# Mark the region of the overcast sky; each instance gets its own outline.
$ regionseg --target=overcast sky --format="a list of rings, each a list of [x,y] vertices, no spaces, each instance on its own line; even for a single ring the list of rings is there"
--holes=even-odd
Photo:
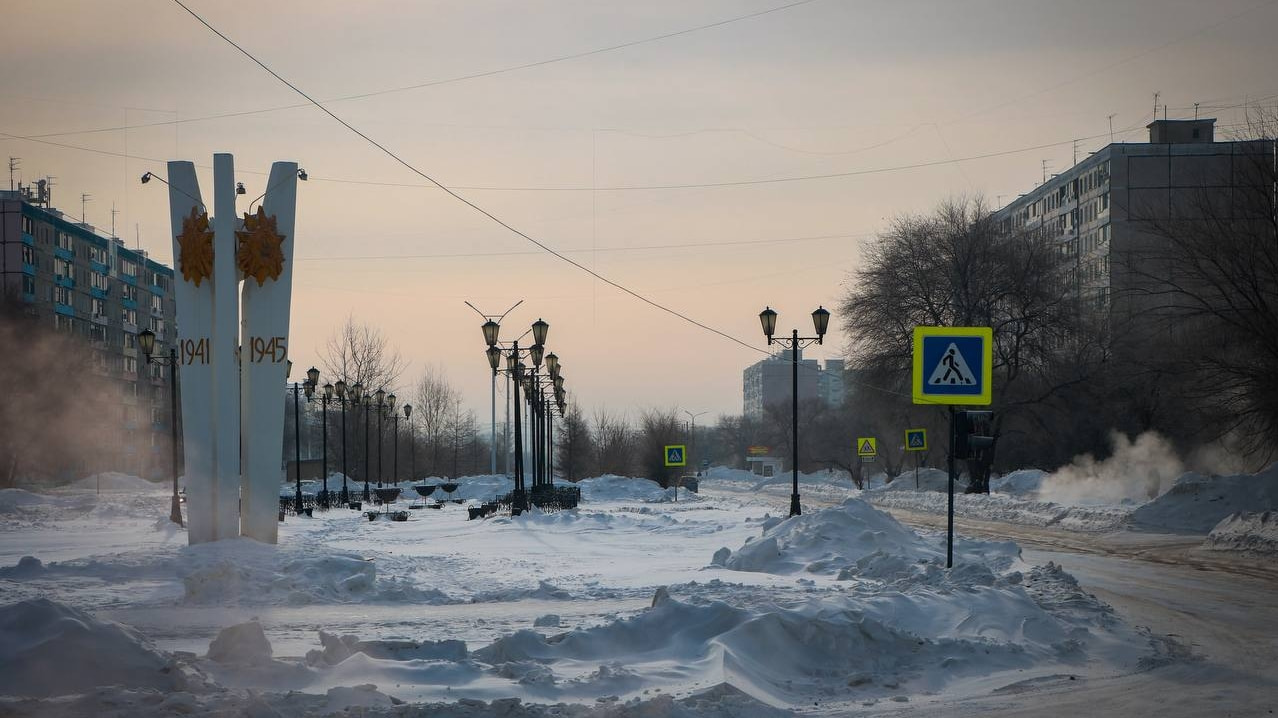
[[[503,327],[503,339],[514,338],[539,316],[551,324],[548,348],[561,356],[568,390],[583,405],[631,414],[653,407],[709,412],[698,423],[741,411],[741,370],[764,355],[757,314],[768,304],[779,312],[778,331],[812,331],[808,314],[820,304],[833,310],[858,264],[860,246],[895,215],[926,210],[951,195],[982,195],[997,205],[1037,185],[1046,169],[1059,172],[1110,141],[1111,119],[1115,141],[1145,141],[1156,90],[1170,117],[1212,116],[1236,128],[1246,102],[1278,102],[1273,35],[1278,2],[1143,0],[853,2],[848,0],[716,0],[628,3],[592,1],[298,2],[231,3],[189,0],[190,8],[331,110],[417,167],[504,220],[606,277],[757,348],[748,348],[640,302],[547,254],[422,180],[313,107],[278,109],[305,101],[210,32],[171,0],[9,3],[0,13],[0,141],[7,156],[20,157],[22,182],[55,175],[54,204],[76,218],[88,192],[87,221],[109,231],[114,203],[117,234],[171,265],[166,191],[137,179],[172,158],[195,160],[209,193],[213,152],[232,152],[249,197],[260,194],[272,160],[297,160],[312,179],[299,187],[291,354],[302,367],[318,362],[318,349],[348,314],[382,329],[410,362],[400,393],[428,364],[440,366],[482,418],[488,417],[488,372],[478,318],[462,301],[494,313],[524,299]],[[469,79],[457,79],[675,33],[775,8],[784,9],[628,47]],[[724,183],[842,173],[848,177],[666,190],[634,187]],[[838,358],[843,344],[836,312],[829,341],[808,357]]]

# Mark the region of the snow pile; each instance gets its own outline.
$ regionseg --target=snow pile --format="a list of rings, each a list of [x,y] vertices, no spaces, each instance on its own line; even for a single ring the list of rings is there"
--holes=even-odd
[[[1044,479],[1048,476],[1047,472],[1037,469],[1021,469],[990,480],[990,492],[1004,494],[1019,498],[1036,499],[1042,486]]]
[[[184,679],[167,658],[133,630],[116,623],[96,619],[84,612],[46,599],[33,599],[0,607],[0,666],[0,694],[44,697],[85,692],[100,686],[118,685],[130,688],[149,688],[166,691],[183,688]]]
[[[606,475],[598,477],[585,479],[576,484],[581,488],[583,502],[625,501],[660,502],[668,501],[668,490],[664,489],[656,482],[645,478],[635,478],[612,475]]]
[[[99,491],[145,491],[158,490],[167,488],[171,491],[171,483],[165,482],[153,482],[134,475],[115,472],[105,472],[96,475],[92,475],[73,483],[71,487],[77,489]]]
[[[1058,527],[1074,531],[1101,532],[1117,530],[1129,521],[1131,509],[1127,507],[1089,506],[1065,506],[1051,502],[1024,500],[998,494],[955,494],[955,512],[957,516],[985,521],[1044,527]],[[948,498],[947,493],[902,491],[866,491],[863,499],[880,507],[941,515],[948,512]]]
[[[317,552],[298,544],[275,546],[261,544],[249,539],[235,539],[184,547],[177,565],[186,567],[183,577],[184,603],[191,605],[215,605],[224,604],[257,605],[285,604],[294,606],[388,600],[433,604],[455,602],[436,590],[424,590],[396,581],[379,581],[374,563],[354,553],[332,550]]]
[[[886,580],[915,578],[929,566],[944,562],[945,541],[921,536],[889,515],[858,499],[848,499],[840,506],[786,519],[775,518],[764,522],[762,537],[748,537],[746,544],[734,552],[724,548],[715,553],[712,563],[728,569],[784,575],[800,573],[835,575],[841,580],[859,577]],[[1019,547],[1010,542],[991,542],[960,539],[956,543],[956,564],[980,565],[987,571],[1003,571],[1019,557]]]
[[[207,654],[208,659],[222,663],[254,664],[269,663],[272,657],[273,650],[259,622],[251,621],[224,628],[210,644]]]
[[[1278,554],[1278,511],[1266,511],[1262,513],[1242,512],[1233,514],[1223,520],[1213,528],[1204,543],[1204,547],[1208,549],[1242,551],[1270,554]]]
[[[388,640],[361,640],[355,635],[334,635],[320,630],[319,637],[323,649],[308,651],[305,661],[312,666],[334,666],[359,653],[375,659],[382,659],[406,661],[411,660],[432,660],[463,661],[469,656],[465,642],[458,640],[426,641]]]
[[[18,513],[29,507],[50,504],[56,502],[56,498],[31,492],[23,489],[11,488],[9,489],[0,489],[0,514]]]
[[[874,491],[907,491],[948,492],[949,483],[948,472],[944,470],[932,468],[920,468],[918,472],[917,489],[916,485],[915,472],[911,470],[901,473],[891,482],[872,489]],[[967,476],[958,476],[955,481],[955,491],[961,493],[967,485]]]
[[[1278,508],[1278,463],[1258,473],[1211,477],[1191,472],[1180,476],[1167,493],[1136,509],[1132,515],[1133,523],[1154,529],[1206,533],[1227,517],[1238,512],[1270,511]]]

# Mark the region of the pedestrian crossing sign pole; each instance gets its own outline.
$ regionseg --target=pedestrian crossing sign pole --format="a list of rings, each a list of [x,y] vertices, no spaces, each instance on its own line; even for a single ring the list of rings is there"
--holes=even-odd
[[[915,326],[913,336],[912,395],[914,404],[949,405],[950,431],[947,460],[949,478],[947,536],[947,568],[952,567],[953,551],[955,463],[957,440],[955,405],[991,405],[992,399],[993,332],[991,327],[955,327]]]
[[[665,457],[665,467],[679,467],[686,466],[686,445],[667,445],[664,447]]]
[[[927,451],[928,447],[926,433],[926,429],[908,429],[905,433],[905,451]]]

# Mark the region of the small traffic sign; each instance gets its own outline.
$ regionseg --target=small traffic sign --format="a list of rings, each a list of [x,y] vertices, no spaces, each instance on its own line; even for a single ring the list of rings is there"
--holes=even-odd
[[[680,467],[686,465],[686,445],[667,445],[664,447],[665,457],[665,467]]]
[[[993,335],[990,327],[938,327],[916,326],[914,330],[913,375],[913,403],[918,404],[943,404],[988,405],[992,400]]]
[[[928,449],[926,433],[926,429],[910,429],[905,431],[905,449],[908,451],[925,451]]]
[[[877,449],[876,438],[872,437],[861,437],[857,439],[857,453],[859,457],[866,458],[872,458],[877,456]]]

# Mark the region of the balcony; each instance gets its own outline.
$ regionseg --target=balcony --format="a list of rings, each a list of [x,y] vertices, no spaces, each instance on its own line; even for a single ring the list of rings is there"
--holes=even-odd
[[[76,315],[74,308],[72,306],[54,302],[54,311],[58,314],[70,317],[75,317]]]
[[[59,246],[54,246],[53,251],[55,257],[70,261],[74,261],[74,255],[73,251]]]
[[[66,275],[55,275],[55,285],[67,288],[75,288],[75,283],[73,277]]]
[[[35,246],[35,240],[34,236],[26,232],[22,232],[21,237],[22,243],[28,246]]]

